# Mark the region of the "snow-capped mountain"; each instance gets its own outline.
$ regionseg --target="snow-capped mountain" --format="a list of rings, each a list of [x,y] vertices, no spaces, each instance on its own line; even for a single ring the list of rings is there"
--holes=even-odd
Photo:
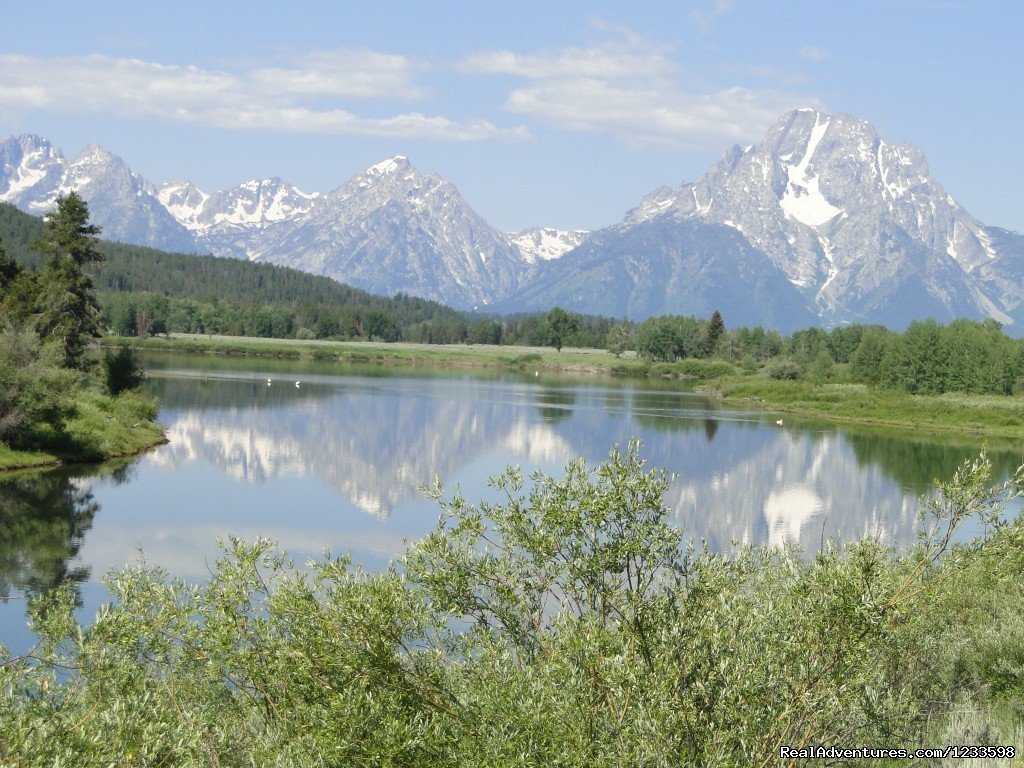
[[[157,198],[154,186],[131,170],[119,157],[96,145],[89,145],[70,162],[45,139],[31,134],[5,138],[0,144],[0,201],[12,203],[26,212],[41,215],[51,208],[57,196],[75,190],[89,202],[93,222],[100,226],[106,239],[178,251],[195,251],[195,240]]]
[[[157,196],[160,202],[177,221],[190,230],[195,230],[198,226],[196,220],[210,196],[189,182],[169,182],[160,186],[157,191]]]
[[[292,222],[301,219],[322,196],[318,193],[308,194],[278,178],[247,181],[233,188],[208,195],[187,181],[163,185],[158,193],[161,201],[180,223],[192,232],[198,250],[225,257],[254,258],[257,244],[262,239],[265,228],[279,222]]]
[[[160,198],[180,222],[199,235],[215,237],[219,230],[262,228],[270,223],[299,218],[310,211],[315,201],[321,197],[320,193],[307,194],[278,178],[246,181],[233,188],[207,195],[189,183],[166,185],[161,189]]]
[[[27,134],[18,137],[10,136],[0,142],[0,200],[11,203],[30,213],[40,214],[49,208],[65,176],[67,162],[62,153],[46,140],[34,135]]]
[[[552,228],[534,228],[515,233],[510,233],[508,236],[511,242],[519,251],[523,259],[531,265],[560,258],[566,253],[582,244],[589,233],[587,230],[560,230]]]
[[[266,227],[246,244],[249,257],[329,276],[372,292],[387,294],[405,292],[464,308],[486,305],[515,289],[530,267],[506,237],[474,212],[451,183],[435,174],[424,175],[413,168],[404,156],[394,156],[357,174],[336,190],[314,201],[305,214]]]
[[[641,318],[660,313],[705,314],[721,308],[729,324],[760,323],[785,329],[813,323],[878,322],[899,328],[918,318],[994,317],[1016,333],[1024,333],[1024,237],[975,220],[931,175],[922,152],[910,144],[891,144],[863,119],[805,109],[786,113],[758,145],[730,148],[697,182],[656,189],[617,224],[592,233],[539,228],[512,234],[501,233],[477,215],[448,180],[417,171],[404,156],[395,156],[361,171],[329,194],[304,192],[278,178],[255,180],[209,195],[187,181],[166,184],[157,189],[111,153],[93,144],[70,162],[45,139],[29,134],[0,140],[0,198],[38,216],[50,208],[57,195],[75,189],[85,197],[105,237],[172,250],[199,251],[282,264],[325,275],[377,293],[405,292],[464,308],[545,310],[556,303],[580,311]]]
[[[695,183],[654,191],[618,225],[621,229],[655,220],[695,221],[728,226],[741,233],[751,245],[766,254],[813,307],[823,322],[872,321],[899,327],[916,318],[992,317],[1009,323],[1021,302],[994,276],[984,285],[977,276],[992,273],[991,262],[997,259],[996,234],[965,211],[930,174],[923,152],[910,144],[895,145],[882,138],[868,122],[848,115],[831,115],[804,108],[784,115],[759,145],[731,148]]]

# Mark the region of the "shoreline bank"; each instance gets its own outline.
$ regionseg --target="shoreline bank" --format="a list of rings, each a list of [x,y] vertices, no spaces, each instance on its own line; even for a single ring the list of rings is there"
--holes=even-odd
[[[695,382],[697,391],[721,398],[725,403],[757,408],[768,412],[796,415],[839,423],[905,428],[938,433],[960,432],[980,437],[1024,438],[1024,397],[962,394],[916,395],[848,383],[812,384],[806,381],[777,381],[755,373],[745,374],[725,360],[688,359],[673,363],[653,363],[638,359],[634,353],[618,358],[605,350],[510,347],[267,339],[240,337],[175,335],[168,338],[143,339],[107,337],[100,343],[111,346],[129,346],[140,351],[162,351],[201,355],[244,356],[354,364],[465,369],[500,369],[585,377],[617,377]]]

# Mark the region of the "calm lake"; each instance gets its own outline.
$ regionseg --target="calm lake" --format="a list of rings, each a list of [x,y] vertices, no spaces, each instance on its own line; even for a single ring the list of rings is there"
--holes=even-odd
[[[982,447],[966,438],[926,439],[910,431],[855,428],[796,418],[740,409],[673,386],[639,380],[547,378],[521,374],[362,368],[335,364],[153,355],[144,358],[151,375],[146,389],[161,400],[160,418],[171,442],[134,461],[0,478],[0,642],[17,651],[31,646],[25,615],[25,596],[69,578],[82,594],[82,616],[91,617],[107,596],[100,579],[111,570],[142,559],[188,580],[204,580],[218,554],[217,536],[272,537],[299,563],[324,551],[347,552],[367,568],[383,568],[404,546],[434,528],[439,510],[417,489],[438,475],[448,489],[458,485],[469,499],[498,498],[484,480],[512,464],[557,475],[574,456],[599,463],[613,446],[639,436],[648,462],[676,474],[665,499],[680,527],[715,550],[727,549],[733,541],[776,544],[791,540],[812,551],[829,538],[874,536],[899,546],[914,542],[919,496]],[[988,448],[1000,480],[1023,461],[1020,448]]]

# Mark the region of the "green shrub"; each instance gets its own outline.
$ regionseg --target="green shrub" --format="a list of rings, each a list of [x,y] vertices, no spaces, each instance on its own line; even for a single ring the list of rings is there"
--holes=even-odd
[[[74,372],[62,367],[62,351],[55,345],[42,344],[32,328],[0,328],[0,442],[30,447],[39,429],[60,431],[65,421],[74,411],[73,395],[78,385],[78,377]]]
[[[105,351],[102,363],[105,386],[110,395],[117,396],[123,392],[138,389],[142,384],[145,377],[145,372],[133,349],[126,346],[120,346],[115,349],[109,349]]]
[[[760,364],[757,359],[750,355],[745,355],[738,363],[739,367],[746,373],[752,373],[756,371],[760,368]]]
[[[765,369],[765,374],[770,378],[777,380],[796,380],[800,378],[802,373],[802,369],[800,365],[792,361],[783,360],[770,363]]]
[[[508,364],[512,367],[524,368],[528,366],[528,365],[540,363],[543,359],[541,354],[537,353],[527,353],[509,358]]]
[[[711,359],[685,359],[676,364],[680,373],[686,376],[702,380],[718,378],[732,374],[736,372],[735,367],[726,361]]]
[[[0,763],[19,765],[338,765],[485,766],[768,765],[778,761],[780,745],[924,745],[929,734],[962,732],[956,702],[973,701],[970,735],[981,734],[993,711],[1019,711],[1019,616],[1024,614],[1024,522],[1004,523],[999,504],[1021,490],[1021,480],[990,490],[988,461],[967,463],[927,504],[921,544],[903,555],[870,540],[802,556],[790,549],[747,548],[717,555],[688,548],[662,500],[670,477],[645,467],[635,443],[594,469],[574,460],[560,479],[537,473],[529,490],[517,469],[492,480],[504,502],[476,504],[432,490],[444,513],[436,531],[406,551],[402,567],[372,575],[330,556],[297,570],[267,542],[230,542],[205,586],[189,586],[154,568],[136,567],[107,577],[114,600],[87,629],[78,625],[70,588],[32,600],[30,620],[41,641],[31,656],[0,660]],[[970,516],[980,519],[990,535],[965,546],[951,546],[956,529]],[[1013,616],[1010,637],[1000,638],[999,627]]]

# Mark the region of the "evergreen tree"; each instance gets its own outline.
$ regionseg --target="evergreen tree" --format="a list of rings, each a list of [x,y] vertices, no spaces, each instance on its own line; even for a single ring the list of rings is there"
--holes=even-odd
[[[0,331],[8,324],[21,324],[32,312],[34,305],[35,286],[31,275],[24,273],[16,262],[7,255],[0,240]]]
[[[55,340],[61,349],[64,364],[70,368],[81,368],[84,351],[90,339],[99,336],[102,315],[94,293],[92,280],[85,270],[88,265],[101,261],[103,257],[97,250],[99,227],[89,224],[88,208],[83,198],[74,191],[58,197],[55,210],[46,215],[43,238],[35,247],[46,255],[46,262],[40,278],[39,315],[36,326],[41,337]]]
[[[19,267],[6,253],[3,247],[2,239],[0,242],[0,290],[6,290],[18,275],[20,271]]]
[[[364,327],[367,337],[371,340],[377,338],[385,342],[395,342],[401,339],[401,331],[390,315],[382,311],[374,311],[366,314],[364,321]]]
[[[703,337],[700,342],[698,351],[700,357],[709,357],[714,353],[719,342],[725,332],[725,326],[722,316],[718,310],[715,310],[704,332]]]

